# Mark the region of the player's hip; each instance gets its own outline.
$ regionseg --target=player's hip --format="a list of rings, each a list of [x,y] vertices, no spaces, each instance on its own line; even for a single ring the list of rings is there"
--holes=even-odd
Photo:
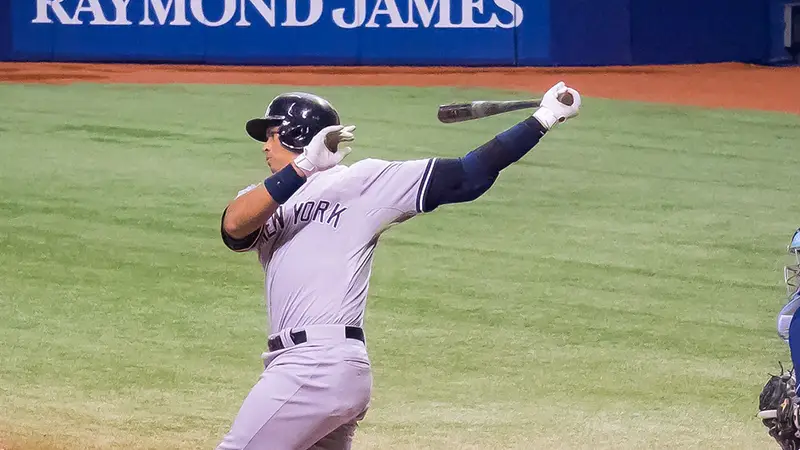
[[[300,327],[288,328],[272,334],[267,339],[267,352],[263,353],[262,357],[267,365],[280,356],[291,354],[298,364],[305,360],[316,365],[328,365],[346,362],[356,366],[369,368],[370,363],[366,347],[366,338],[364,330],[360,327],[341,325],[311,325]],[[283,357],[285,363],[290,362]]]

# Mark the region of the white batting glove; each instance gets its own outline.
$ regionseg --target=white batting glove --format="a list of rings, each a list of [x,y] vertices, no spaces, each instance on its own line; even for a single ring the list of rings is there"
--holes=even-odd
[[[548,90],[543,97],[540,106],[533,115],[545,128],[549,130],[558,124],[578,115],[581,104],[581,98],[579,92],[572,88],[567,87],[564,82],[559,82]],[[571,94],[572,98],[571,105],[567,99],[562,102],[562,97],[566,94]]]
[[[357,127],[351,126],[334,125],[325,128],[315,135],[310,142],[304,149],[302,154],[295,158],[294,162],[296,166],[302,170],[307,177],[319,171],[323,171],[335,166],[341,162],[352,150],[350,147],[338,148],[340,143],[354,140],[353,130]]]

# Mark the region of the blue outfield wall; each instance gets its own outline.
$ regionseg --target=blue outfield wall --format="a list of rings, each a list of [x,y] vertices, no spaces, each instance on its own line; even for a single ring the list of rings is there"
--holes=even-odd
[[[631,27],[630,0],[605,0],[601,1],[583,0],[553,0],[551,19],[551,42],[550,63],[554,65],[574,66],[593,65],[625,65],[635,63],[631,54]],[[521,59],[523,63],[529,62],[523,55]]]
[[[11,24],[11,7],[9,1],[0,1],[0,60],[11,55],[12,51],[11,44],[12,33]]]
[[[348,0],[0,0],[0,60],[30,61],[168,62],[183,63],[285,65],[383,65],[530,66],[663,64],[729,61],[768,62],[781,58],[782,46],[776,45],[776,36],[783,37],[782,0]]]
[[[768,30],[769,20],[768,13],[769,9],[765,0],[753,1],[711,0],[673,0],[665,1],[643,0],[631,0],[631,15],[637,19],[632,21],[631,38],[631,49],[633,60],[641,64],[660,64],[704,62],[745,61],[752,62],[761,61],[767,56],[769,35]]]

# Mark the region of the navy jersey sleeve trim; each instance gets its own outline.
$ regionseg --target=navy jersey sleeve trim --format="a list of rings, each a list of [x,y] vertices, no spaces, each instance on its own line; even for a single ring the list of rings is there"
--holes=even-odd
[[[220,230],[223,243],[231,250],[237,252],[245,252],[251,250],[256,244],[263,229],[263,226],[259,228],[243,238],[239,239],[234,238],[224,231],[224,219],[227,212],[227,207],[223,212],[221,222]]]
[[[425,198],[427,194],[430,184],[431,177],[433,172],[433,168],[435,164],[436,158],[431,158],[428,162],[424,171],[419,187],[415,204],[417,213],[421,213],[426,212],[424,208],[425,202]]]

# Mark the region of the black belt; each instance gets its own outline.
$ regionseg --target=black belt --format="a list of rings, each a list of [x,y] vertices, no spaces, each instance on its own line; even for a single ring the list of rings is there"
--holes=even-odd
[[[355,339],[365,343],[364,332],[362,328],[350,326],[345,326],[345,337],[349,339]],[[307,333],[303,330],[290,332],[290,338],[295,345],[298,345],[307,342]],[[280,350],[285,348],[279,335],[268,340],[268,348],[270,352]]]

